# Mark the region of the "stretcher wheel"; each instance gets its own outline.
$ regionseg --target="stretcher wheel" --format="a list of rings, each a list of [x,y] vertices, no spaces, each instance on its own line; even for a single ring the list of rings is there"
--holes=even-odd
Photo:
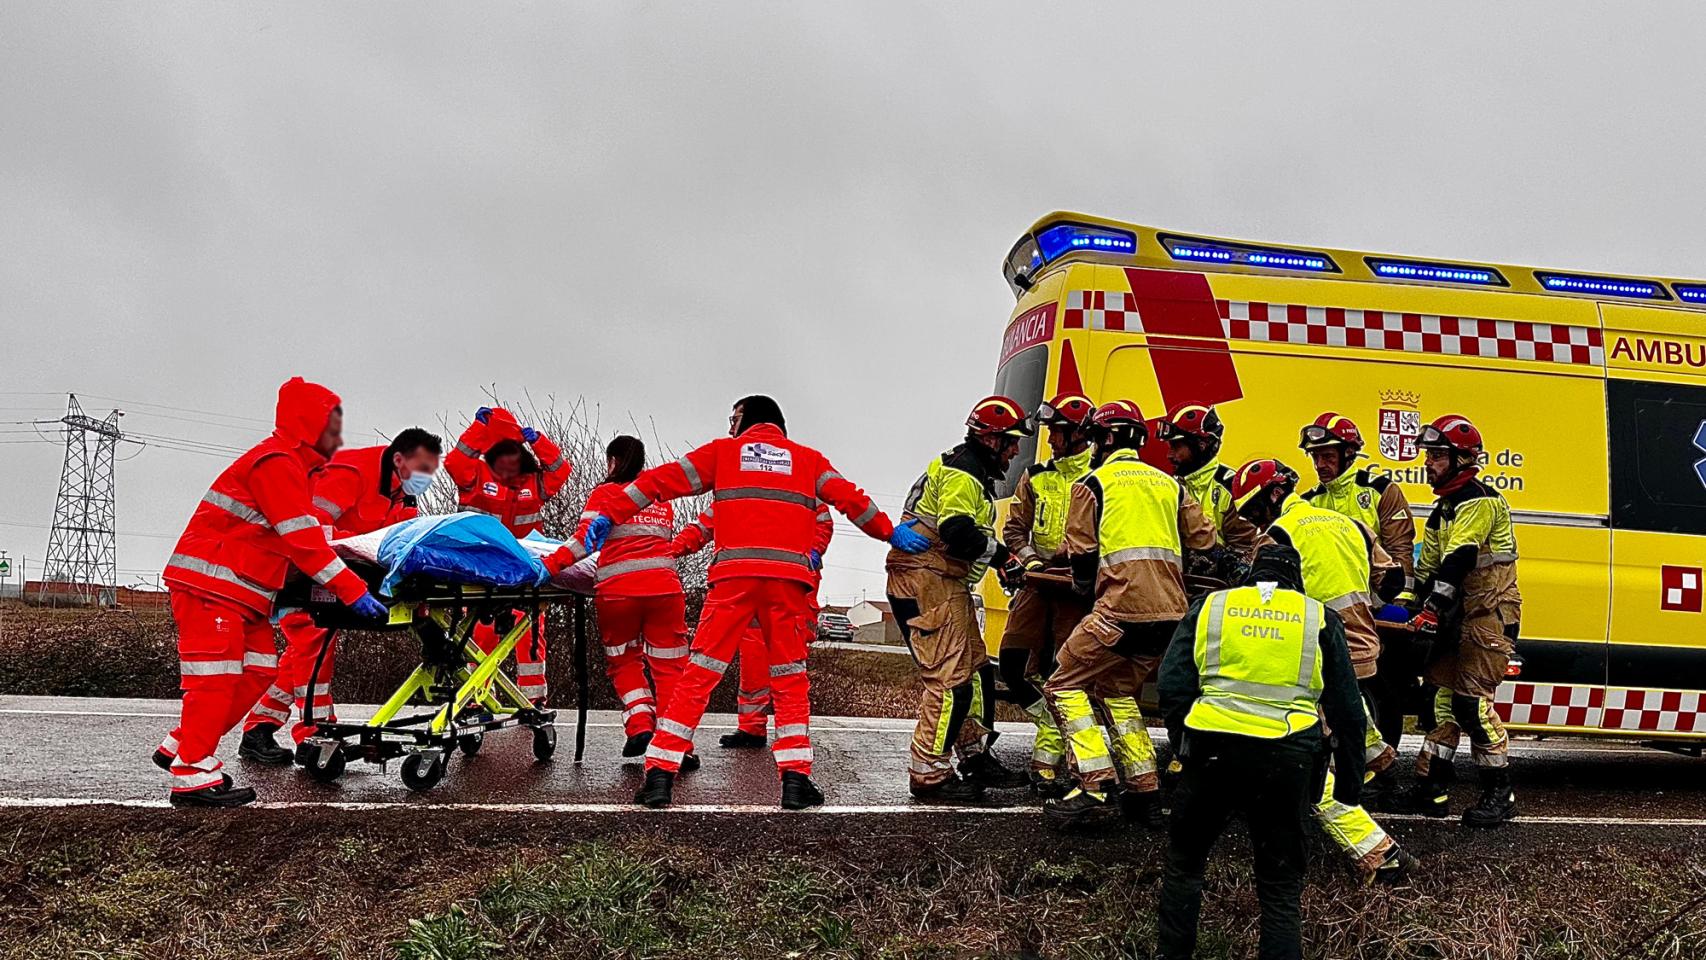
[[[472,757],[479,752],[483,744],[484,735],[482,731],[477,733],[467,734],[458,737],[458,746],[464,755]]]
[[[414,791],[426,791],[438,784],[446,772],[447,760],[445,753],[439,750],[424,750],[410,755],[404,760],[401,771],[401,777],[405,785]]]
[[[346,772],[347,758],[340,744],[322,758],[318,753],[305,767],[311,778],[320,783],[331,783],[336,781]]]
[[[533,752],[537,761],[544,762],[550,760],[556,748],[556,732],[554,726],[547,726],[533,728]]]

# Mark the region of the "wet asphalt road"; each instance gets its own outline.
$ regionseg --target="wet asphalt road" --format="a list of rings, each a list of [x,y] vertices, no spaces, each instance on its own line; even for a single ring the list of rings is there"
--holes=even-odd
[[[492,731],[477,757],[453,757],[445,779],[429,792],[413,793],[400,781],[399,766],[355,763],[337,784],[321,785],[293,768],[272,768],[236,761],[236,735],[227,739],[221,751],[237,781],[254,785],[264,802],[294,804],[466,804],[572,810],[627,805],[643,774],[639,763],[619,757],[623,736],[615,713],[592,713],[584,764],[572,764],[573,713],[561,715],[557,756],[552,763],[535,763],[527,730]],[[150,752],[177,718],[175,701],[0,697],[0,806],[65,805],[81,802],[158,803],[164,800],[167,777],[149,762]],[[1527,818],[1581,818],[1583,822],[1675,820],[1683,827],[1706,830],[1706,761],[1631,744],[1552,739],[1516,741],[1513,751],[1521,811]],[[812,726],[817,755],[815,778],[826,792],[830,811],[878,813],[921,810],[906,792],[907,721],[858,718],[817,718]],[[732,751],[719,748],[715,737],[734,728],[732,715],[709,715],[697,741],[705,767],[677,782],[676,803],[683,809],[774,810],[778,781],[768,751]],[[1028,728],[1004,725],[998,753],[1017,765],[1029,750]],[[1459,761],[1458,807],[1471,801],[1476,789],[1467,759]],[[1009,813],[1035,809],[1020,792],[990,795],[1010,800]],[[364,708],[348,708],[345,720],[366,716]],[[1418,740],[1405,743],[1405,757],[1413,756]]]

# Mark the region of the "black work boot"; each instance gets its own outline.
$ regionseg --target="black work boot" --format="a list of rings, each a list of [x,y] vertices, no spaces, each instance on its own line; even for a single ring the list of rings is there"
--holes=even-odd
[[[659,768],[653,768],[647,771],[645,784],[635,795],[635,803],[654,809],[669,806],[672,802],[672,795],[675,773]]]
[[[1516,813],[1516,802],[1510,779],[1508,768],[1483,767],[1481,771],[1483,789],[1479,801],[1464,812],[1463,819],[1465,826],[1478,827],[1496,827],[1511,819]]]
[[[684,755],[680,765],[680,773],[691,773],[699,770],[702,764],[700,759],[694,752],[689,752]]]
[[[1071,787],[1070,782],[1053,770],[1046,771],[1032,770],[1029,775],[1032,793],[1042,800],[1060,799],[1064,797]]]
[[[1363,800],[1362,805],[1366,810],[1374,812],[1380,811],[1401,812],[1401,791],[1395,769],[1389,768],[1373,775],[1363,792]]]
[[[965,758],[959,765],[959,772],[962,778],[984,788],[997,790],[1026,788],[1031,784],[1028,772],[1014,770],[1006,767],[991,753],[986,750]]]
[[[1075,788],[1063,799],[1046,801],[1043,806],[1044,817],[1052,826],[1063,830],[1077,829],[1111,822],[1119,817],[1119,805],[1108,793],[1087,791],[1082,788]]]
[[[163,748],[156,748],[151,758],[154,765],[164,771],[169,772],[174,763],[175,759],[172,754],[167,753]]]
[[[1419,861],[1395,843],[1385,855],[1381,863],[1367,879],[1368,882],[1375,882],[1390,886],[1398,885],[1408,880],[1412,872],[1419,867]]]
[[[622,757],[633,758],[643,756],[648,748],[654,735],[654,731],[644,731],[627,738],[621,752]]]
[[[806,774],[795,771],[784,771],[781,776],[781,807],[786,810],[801,810],[820,805],[824,802],[824,796],[821,791]]]
[[[765,735],[737,729],[734,733],[726,734],[719,738],[719,745],[724,748],[733,749],[760,749],[766,746],[767,741]]]
[[[238,753],[240,758],[268,765],[282,766],[292,764],[294,757],[292,751],[279,747],[273,739],[280,727],[272,724],[259,724],[245,731],[242,737]]]
[[[1152,831],[1160,831],[1166,826],[1158,790],[1142,791],[1128,790],[1121,791],[1118,802],[1121,814],[1127,821],[1135,822]]]
[[[1452,778],[1449,763],[1434,757],[1428,775],[1416,782],[1404,796],[1402,806],[1406,811],[1423,815],[1442,818],[1449,815],[1450,785]]]
[[[983,787],[975,782],[955,776],[951,776],[938,784],[926,785],[913,784],[909,787],[912,798],[929,803],[958,804],[977,803],[984,799]]]
[[[220,808],[241,806],[256,800],[256,792],[250,787],[236,788],[227,778],[218,785],[190,791],[175,791],[170,794],[169,802],[176,807],[201,807]]]

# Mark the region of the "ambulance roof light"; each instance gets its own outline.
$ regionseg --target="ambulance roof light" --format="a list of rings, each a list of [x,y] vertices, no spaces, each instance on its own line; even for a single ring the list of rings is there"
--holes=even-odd
[[[1366,261],[1373,272],[1378,276],[1398,279],[1471,284],[1487,286],[1508,286],[1508,282],[1500,271],[1488,267],[1385,258],[1367,257]]]
[[[1652,282],[1614,277],[1552,273],[1536,271],[1535,276],[1546,289],[1561,292],[1653,300],[1667,300],[1672,299],[1662,285]]]
[[[1126,255],[1135,253],[1137,248],[1137,235],[1127,231],[1069,223],[1061,223],[1049,227],[1037,233],[1036,238],[1043,259],[1050,262],[1068,253],[1077,252],[1096,252]]]
[[[1706,303],[1706,284],[1684,284],[1672,283],[1672,289],[1681,300],[1696,303]]]
[[[1213,241],[1202,241],[1186,238],[1163,236],[1162,241],[1172,259],[1185,261],[1236,264],[1272,269],[1338,273],[1339,269],[1332,259],[1324,254]]]

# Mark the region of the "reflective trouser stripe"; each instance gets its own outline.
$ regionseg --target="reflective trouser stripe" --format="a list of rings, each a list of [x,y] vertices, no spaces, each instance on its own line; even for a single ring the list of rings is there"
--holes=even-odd
[[[290,715],[287,709],[273,707],[268,705],[267,701],[261,700],[251,710],[251,717],[259,717],[274,720],[280,724],[288,722]]]
[[[516,664],[516,673],[518,677],[522,677],[543,676],[546,671],[546,664],[541,662],[535,663],[523,662]]]
[[[652,701],[654,697],[651,691],[647,689],[641,688],[622,693],[622,700],[625,706],[630,706],[636,702],[641,701]]]
[[[180,675],[185,677],[199,676],[240,675],[244,669],[244,660],[230,660],[180,661]]]
[[[276,654],[269,654],[252,651],[246,651],[242,661],[244,669],[276,669],[278,664],[278,658]]]
[[[803,673],[807,670],[804,661],[794,661],[786,663],[774,664],[769,668],[769,674],[773,679]]]
[[[727,671],[729,662],[714,658],[700,652],[693,652],[689,658],[690,664],[720,675]]]
[[[766,709],[768,705],[767,701],[761,700],[755,702],[748,700],[737,703],[737,713],[744,715],[763,713]]]
[[[778,741],[790,737],[809,737],[809,724],[778,724],[776,728],[776,737]]]
[[[691,651],[690,645],[686,645],[667,647],[659,647],[646,645],[644,652],[649,658],[656,659],[672,660],[688,657]]]
[[[913,758],[909,764],[909,772],[915,775],[928,777],[945,772],[951,772],[952,768],[950,762],[943,760],[934,760],[922,762]]]
[[[1034,768],[1055,768],[1064,757],[1065,743],[1062,734],[1043,700],[1039,700],[1025,709],[1027,714],[1037,728],[1033,745],[1032,762]]]
[[[605,646],[604,649],[607,657],[619,657],[640,645],[638,640],[633,640],[624,644],[616,646]]]
[[[1380,862],[1375,855],[1383,853],[1392,844],[1386,833],[1361,806],[1350,806],[1339,803],[1333,798],[1334,772],[1328,771],[1323,792],[1314,808],[1316,817],[1333,842],[1364,870],[1373,870]]]
[[[621,717],[625,721],[635,716],[643,714],[650,714],[655,715],[656,711],[654,704],[651,701],[634,705],[624,710]]]
[[[1104,702],[1114,726],[1112,749],[1124,769],[1125,775],[1141,789],[1153,789],[1159,785],[1151,780],[1156,770],[1156,751],[1136,699],[1129,697],[1109,697]]]
[[[1080,690],[1064,690],[1055,695],[1055,710],[1061,721],[1062,732],[1066,735],[1079,773],[1088,775],[1113,770],[1113,761],[1108,742],[1096,720],[1087,694]]]
[[[955,688],[948,688],[943,693],[936,728],[933,732],[930,752],[935,755],[946,755],[952,745],[948,741],[956,696]]]
[[[693,730],[685,725],[667,718],[660,718],[657,723],[656,730],[660,732],[666,732],[690,743],[694,734]]]
[[[794,763],[810,763],[813,759],[813,749],[809,746],[803,747],[780,749],[773,749],[773,755],[775,762],[779,764]]]
[[[667,761],[672,764],[679,765],[685,756],[685,751],[667,749],[660,746],[654,741],[647,749],[646,757],[648,761],[656,760]]]

